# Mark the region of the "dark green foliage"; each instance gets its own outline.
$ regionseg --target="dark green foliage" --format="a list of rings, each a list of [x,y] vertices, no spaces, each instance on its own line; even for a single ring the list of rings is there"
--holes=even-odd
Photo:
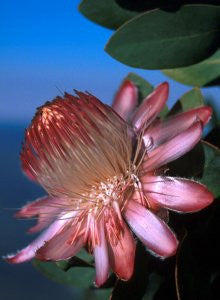
[[[190,66],[176,69],[164,70],[163,73],[173,79],[184,84],[194,86],[215,85],[215,80],[220,77],[220,51],[219,49],[216,53],[207,59],[197,64]]]
[[[106,51],[114,58],[127,65],[138,68],[147,69],[161,69],[182,67],[197,63],[205,59],[215,52],[219,48],[220,30],[219,26],[220,12],[220,7],[205,5],[187,5],[182,7],[174,13],[158,9],[147,12],[139,15],[123,25],[113,34],[106,47]]]

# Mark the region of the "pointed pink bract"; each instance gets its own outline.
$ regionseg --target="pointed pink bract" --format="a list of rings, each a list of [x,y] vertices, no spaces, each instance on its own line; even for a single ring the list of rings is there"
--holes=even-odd
[[[132,229],[138,237],[148,248],[150,250],[161,257],[168,257],[173,255],[176,253],[178,242],[174,234],[164,222],[157,217],[152,212],[133,200],[129,200],[126,208],[125,215],[128,223]]]
[[[167,100],[169,91],[169,86],[167,82],[164,82],[155,88],[155,90],[150,94],[149,94],[137,110],[132,119],[132,123],[137,132],[143,127],[143,125],[146,127],[153,121],[160,112],[164,106]]]
[[[8,262],[13,263],[19,263],[31,260],[32,258],[36,256],[36,251],[43,246],[45,242],[53,238],[66,224],[67,220],[67,216],[64,216],[63,219],[59,219],[55,221],[42,233],[32,242],[25,248],[20,251],[16,254],[14,255],[10,255],[5,258]]]
[[[133,82],[129,80],[125,80],[119,89],[119,90],[116,94],[112,105],[113,109],[125,120],[129,119],[137,104],[138,96],[138,92],[136,87],[133,83]]]
[[[145,193],[150,197],[151,201],[163,207],[173,210],[181,212],[193,212],[198,211],[206,207],[212,203],[214,199],[213,194],[203,185],[198,183],[191,180],[178,178],[158,176],[147,176],[144,178],[142,178],[143,188]]]
[[[94,254],[96,271],[96,281],[95,279],[96,286],[100,286],[103,285],[108,278],[109,270],[110,269],[109,260],[108,249],[105,234],[105,229],[103,220],[102,220],[99,225],[100,245],[97,245],[94,250]]]
[[[44,242],[46,243],[36,250],[36,258],[37,258],[44,261],[57,261],[61,260],[68,259],[76,255],[79,250],[81,249],[84,244],[84,242],[83,237],[77,237],[72,243],[71,239],[74,235],[75,231],[73,227],[71,225],[71,219],[66,219],[66,223],[60,231],[50,239]]]
[[[54,197],[46,196],[45,196],[27,204],[21,208],[21,210],[16,213],[15,216],[19,218],[30,218],[36,216],[38,216],[38,220],[37,224],[28,230],[29,233],[34,233],[39,231],[48,226],[59,214],[63,209],[63,205],[65,204],[63,199]]]
[[[125,223],[123,226],[123,230],[118,238],[117,242],[112,244],[110,238],[108,241],[108,246],[110,263],[112,270],[116,273],[118,277],[124,280],[129,280],[133,274],[134,264],[135,250],[136,246],[134,240],[130,231],[127,227]]]
[[[161,145],[155,149],[151,151],[147,156],[146,154],[145,160],[143,164],[143,170],[146,172],[156,169],[178,158],[186,153],[192,149],[199,141],[201,137],[202,131],[202,126],[200,120],[195,123],[183,132],[179,134],[169,141]]]
[[[212,110],[209,106],[205,106],[199,108],[193,109],[189,111],[181,113],[170,118],[164,121],[156,120],[152,123],[150,127],[145,130],[144,139],[146,147],[149,143],[153,144],[149,151],[151,151],[158,146],[166,142],[187,129],[191,126],[197,121],[200,120],[203,125],[207,124],[211,116]]]

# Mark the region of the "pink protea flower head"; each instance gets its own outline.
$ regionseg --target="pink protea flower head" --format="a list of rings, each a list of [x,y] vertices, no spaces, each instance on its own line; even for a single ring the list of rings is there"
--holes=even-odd
[[[19,252],[6,258],[10,263],[20,263],[36,257],[41,260],[56,261],[71,258],[85,245],[94,256],[96,271],[96,285],[100,286],[107,280],[110,268],[120,279],[128,280],[133,273],[136,242],[133,233],[145,244],[148,250],[163,258],[174,255],[178,245],[176,237],[166,223],[164,217],[169,209],[181,212],[195,212],[207,206],[213,201],[213,196],[202,184],[186,179],[166,177],[163,173],[163,166],[191,150],[200,139],[203,125],[207,123],[211,115],[211,108],[203,107],[183,113],[165,121],[156,118],[168,98],[168,84],[164,83],[157,87],[137,109],[137,89],[131,81],[127,80],[123,84],[116,96],[112,108],[102,103],[92,95],[79,92],[74,96],[65,93],[63,98],[59,97],[39,108],[27,131],[21,155],[22,167],[27,176],[41,184],[50,195],[25,205],[17,214],[18,217],[29,217],[38,216],[38,223],[28,231],[35,232],[48,227],[36,240]]]

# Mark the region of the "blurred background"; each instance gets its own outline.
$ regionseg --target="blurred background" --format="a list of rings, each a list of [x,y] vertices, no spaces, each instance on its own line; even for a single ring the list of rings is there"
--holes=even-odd
[[[15,211],[24,204],[44,194],[42,189],[24,177],[20,168],[19,155],[25,127],[29,124],[35,112],[36,107],[41,105],[66,91],[71,93],[73,89],[90,92],[106,103],[110,104],[116,90],[125,76],[132,71],[142,76],[155,86],[168,78],[158,71],[144,71],[127,67],[114,60],[103,51],[104,46],[111,35],[111,31],[92,23],[77,12],[78,1],[38,0],[9,0],[1,2],[0,21],[0,66],[0,139],[1,143],[0,152],[0,164],[1,168],[0,179],[0,256],[11,253],[25,246],[34,237],[24,234],[34,221],[16,220],[12,217]],[[20,265],[10,265],[0,260],[0,294],[2,300],[33,299],[59,299],[64,296],[66,300],[72,299],[75,291],[56,284],[48,280],[40,274],[28,263]],[[180,96],[191,88],[169,80],[170,86],[170,92],[169,107],[173,104]],[[219,88],[214,87],[203,89],[203,93],[216,108],[219,114],[219,105],[217,101],[220,95]]]

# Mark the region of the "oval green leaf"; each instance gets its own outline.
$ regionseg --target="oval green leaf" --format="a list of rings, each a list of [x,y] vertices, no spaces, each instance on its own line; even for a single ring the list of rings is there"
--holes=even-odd
[[[141,0],[137,1],[117,0],[82,0],[79,6],[79,10],[85,17],[94,22],[100,25],[110,29],[116,29],[129,20],[140,13],[148,11],[152,9],[158,8],[162,6],[169,5],[164,3],[164,0],[150,1],[145,2]]]
[[[200,181],[207,186],[212,193],[213,193],[216,198],[220,197],[220,186],[219,182],[220,174],[220,149],[206,142],[202,142],[203,147],[205,156],[205,163],[203,171],[203,175]]]
[[[112,29],[116,29],[123,24],[128,20],[132,18],[138,14],[137,12],[128,10],[119,6],[116,1],[112,0],[84,0],[80,3],[79,8],[79,10],[85,17],[94,22],[102,26]]]
[[[94,268],[80,267],[73,267],[67,271],[65,271],[59,268],[56,264],[57,263],[49,262],[43,262],[38,260],[34,260],[34,265],[36,269],[45,275],[49,279],[61,284],[75,286],[73,287],[84,288],[88,288],[93,285],[93,283],[95,276],[95,272]]]
[[[180,99],[176,102],[169,112],[168,115],[173,115],[199,107],[204,105],[205,104],[203,94],[202,96],[201,90],[197,87],[196,87],[188,91],[182,95]]]
[[[85,299],[94,300],[108,300],[112,298],[110,298],[112,291],[113,290],[108,288],[108,289],[97,288],[95,289],[88,289],[84,290],[84,297],[81,299],[87,300]]]
[[[219,49],[216,53],[207,59],[197,64],[187,67],[179,68],[177,69],[163,70],[163,73],[167,76],[177,81],[186,85],[197,86],[212,85],[212,82],[220,77],[220,51]]]
[[[158,9],[139,15],[126,23],[119,28],[111,38],[106,46],[106,51],[114,58],[127,65],[138,68],[149,69],[167,69],[181,67],[191,65],[205,59],[215,52],[219,46],[220,28],[220,7],[209,5],[185,5],[175,12],[169,12]]]
[[[214,146],[215,146],[220,149],[220,124],[216,124],[216,126],[214,126],[214,127],[209,133],[206,137],[206,141]],[[213,123],[215,124],[215,119]]]

